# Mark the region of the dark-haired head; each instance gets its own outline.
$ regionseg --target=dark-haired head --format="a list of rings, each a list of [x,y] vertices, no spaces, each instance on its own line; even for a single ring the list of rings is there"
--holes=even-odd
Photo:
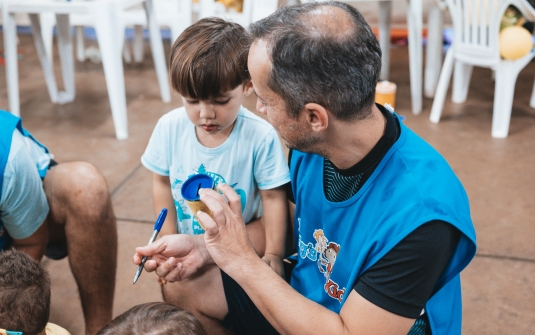
[[[381,50],[377,39],[371,29],[357,9],[344,3],[332,1],[282,7],[268,17],[254,23],[249,28],[254,40],[265,40],[272,65],[267,84],[270,89],[282,98],[291,117],[297,117],[307,103],[316,103],[328,109],[338,120],[357,120],[366,118],[371,112],[374,100],[375,90],[381,67]]]
[[[239,85],[248,83],[250,78],[247,68],[247,57],[250,44],[250,37],[246,31],[241,25],[218,18],[204,18],[187,28],[177,39],[172,47],[170,59],[170,75],[173,88],[184,97],[188,97],[197,100],[213,100],[223,93],[234,89]]]
[[[21,332],[25,335],[37,335],[43,330],[48,322],[50,311],[50,281],[47,272],[42,268],[38,262],[21,251],[13,250],[0,251],[0,328]]]
[[[206,335],[199,321],[190,313],[170,304],[162,302],[153,302],[138,305],[131,308],[111,321],[100,330],[96,335],[143,335],[147,334],[154,335]]]

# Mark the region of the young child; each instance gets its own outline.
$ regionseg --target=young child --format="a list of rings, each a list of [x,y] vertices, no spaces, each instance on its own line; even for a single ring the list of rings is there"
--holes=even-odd
[[[50,312],[50,281],[47,271],[42,268],[38,262],[22,252],[13,249],[0,252],[0,335],[6,335],[71,335],[68,331],[48,321]]]
[[[96,335],[142,335],[146,334],[157,335],[206,335],[200,322],[192,314],[177,307],[171,304],[160,302],[153,302],[135,306],[117,317],[104,326]]]
[[[264,259],[277,273],[282,274],[282,261],[287,220],[287,199],[283,185],[289,182],[289,171],[278,135],[269,123],[241,106],[243,99],[253,91],[247,67],[247,59],[250,39],[243,26],[217,18],[207,18],[198,21],[183,32],[173,44],[170,59],[170,74],[173,88],[181,95],[184,107],[169,112],[159,120],[141,160],[144,166],[153,172],[153,203],[157,214],[163,206],[171,209],[161,231],[162,236],[166,234],[200,234],[204,232],[194,214],[189,210],[180,193],[183,182],[192,174],[206,174],[213,178],[216,184],[225,183],[233,187],[241,198],[243,216],[246,224],[262,217],[266,231],[266,246]]]

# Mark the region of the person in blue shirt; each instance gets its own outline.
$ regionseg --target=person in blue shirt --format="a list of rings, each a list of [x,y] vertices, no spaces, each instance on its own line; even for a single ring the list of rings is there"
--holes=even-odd
[[[207,189],[200,190],[201,199],[211,210],[213,218],[200,211],[197,216],[205,226],[204,240],[191,240],[176,235],[166,236],[149,246],[137,248],[133,260],[138,265],[143,255],[151,256],[144,268],[169,281],[186,280],[197,282],[197,294],[204,289],[210,292],[212,300],[204,300],[201,293],[196,302],[184,307],[195,313],[211,317],[213,322],[205,322],[215,334],[227,329],[236,334],[460,334],[462,316],[460,274],[476,253],[475,231],[470,216],[469,202],[464,188],[446,161],[439,153],[402,123],[392,110],[374,103],[375,88],[381,68],[381,52],[378,42],[369,25],[355,8],[339,2],[319,2],[281,8],[269,17],[252,24],[249,28],[253,38],[248,57],[248,67],[256,95],[258,112],[264,113],[291,150],[289,154],[291,185],[288,191],[293,229],[293,242],[296,253],[288,259],[293,265],[288,281],[273,275],[259,257],[262,251],[255,242],[258,232],[244,226],[240,213],[239,198],[227,184],[219,187],[224,196]],[[226,276],[217,282],[211,274],[196,271],[211,262],[217,264]]]
[[[76,162],[56,163],[46,147],[37,141],[22,125],[21,119],[5,111],[0,112],[0,251],[12,248],[22,251],[38,261],[45,255],[52,259],[62,259],[68,255],[71,270],[77,283],[83,310],[87,335],[94,334],[111,319],[112,314],[117,256],[117,235],[115,219],[106,182],[104,178],[97,168],[87,162]]]

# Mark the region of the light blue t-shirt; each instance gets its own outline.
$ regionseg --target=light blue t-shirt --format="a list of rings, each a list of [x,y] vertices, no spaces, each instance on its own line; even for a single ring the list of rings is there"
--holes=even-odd
[[[260,190],[268,190],[290,182],[289,170],[279,138],[275,130],[268,122],[244,108],[241,107],[233,130],[225,142],[216,148],[207,148],[198,142],[195,131],[195,127],[188,118],[183,106],[164,115],[157,124],[144,154],[141,159],[142,164],[151,171],[157,174],[170,177],[171,189],[177,213],[178,232],[185,234],[200,234],[204,232],[184,201],[180,192],[183,182],[191,175],[201,173],[210,175],[217,184],[223,182],[234,188],[241,198],[243,217],[246,223],[262,216]]]
[[[22,135],[16,128],[13,132],[11,145],[3,177],[2,191],[0,199],[0,235],[4,234],[6,229],[12,238],[23,239],[32,235],[43,223],[49,211],[48,205],[39,171],[47,168],[50,162],[51,155],[30,138]]]

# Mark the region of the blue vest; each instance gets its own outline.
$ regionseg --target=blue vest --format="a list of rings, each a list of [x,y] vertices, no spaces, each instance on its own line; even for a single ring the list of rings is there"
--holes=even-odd
[[[20,118],[15,116],[8,112],[0,110],[0,200],[2,195],[3,178],[5,169],[11,146],[13,132],[16,128],[25,136],[30,138],[42,147],[48,153],[47,148],[41,144],[27,131],[22,126],[22,122]],[[0,222],[0,251],[9,246],[11,239],[5,230],[1,221]],[[47,169],[39,170],[41,178],[45,176]]]
[[[442,220],[455,226],[463,234],[455,252],[436,285],[433,297],[427,302],[426,309],[433,335],[461,334],[461,295],[459,274],[469,263],[476,253],[475,231],[471,221],[468,199],[463,187],[443,157],[422,139],[401,123],[401,135],[383,158],[373,173],[358,192],[348,200],[336,203],[326,200],[323,188],[323,174],[324,158],[317,155],[294,151],[290,163],[292,187],[296,205],[294,233],[295,245],[299,246],[298,261],[291,278],[291,285],[301,294],[338,314],[360,275],[373,265],[409,234],[423,224],[433,220]]]

